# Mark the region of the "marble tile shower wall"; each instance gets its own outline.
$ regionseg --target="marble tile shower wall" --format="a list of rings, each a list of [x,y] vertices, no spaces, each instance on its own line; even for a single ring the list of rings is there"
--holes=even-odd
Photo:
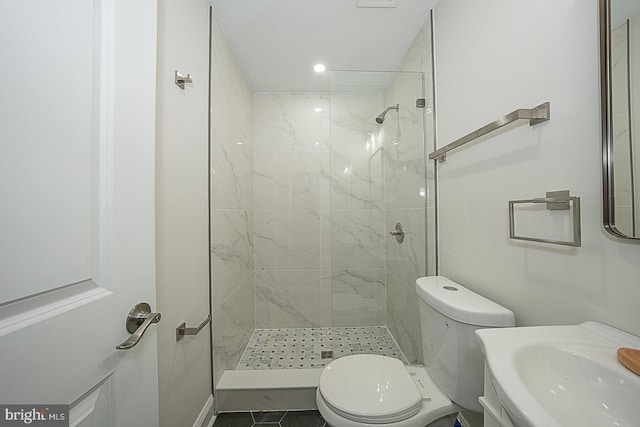
[[[331,230],[331,282],[334,326],[366,326],[386,324],[385,315],[386,300],[385,289],[385,259],[384,180],[382,138],[379,127],[373,119],[383,110],[382,93],[352,92],[331,92],[331,205],[326,217]]]
[[[255,328],[254,283],[254,219],[253,208],[254,200],[253,177],[253,95],[214,15],[212,22],[211,99],[211,207],[211,250],[214,359],[214,379],[216,384],[225,370],[235,368]]]
[[[326,169],[328,150],[328,97],[321,95],[311,94],[257,93],[254,96],[254,151],[255,225],[255,291],[257,328],[301,327],[314,327],[322,325],[322,312],[330,308],[322,297],[323,278],[322,271],[323,259],[321,209],[329,203],[321,172]]]
[[[416,278],[426,275],[425,230],[425,204],[426,198],[425,179],[423,109],[415,108],[415,99],[422,94],[422,76],[418,73],[406,73],[397,75],[385,93],[385,103],[389,105],[400,104],[400,122],[401,132],[397,132],[398,120],[385,120],[385,137],[393,142],[386,143],[385,170],[385,206],[386,228],[390,230],[400,221],[405,233],[404,241],[400,244],[393,238],[386,239],[386,254],[387,324],[394,337],[411,363],[421,363],[422,355],[418,301],[414,290]]]
[[[386,316],[388,328],[411,363],[423,363],[423,358],[418,299],[414,290],[416,278],[429,274],[434,274],[435,260],[435,224],[432,220],[435,216],[433,192],[433,162],[425,162],[425,151],[431,153],[433,144],[432,131],[433,127],[432,104],[430,48],[430,24],[428,19],[418,33],[403,60],[398,73],[383,95],[385,105],[400,104],[401,132],[397,131],[397,121],[385,121],[385,205],[386,229],[391,230],[397,222],[402,223],[405,233],[405,240],[401,244],[392,239],[386,239],[386,287],[387,309]],[[415,100],[423,91],[423,77],[427,106],[423,109],[415,108]]]
[[[255,258],[256,328],[383,325],[385,321],[384,260],[384,228],[381,171],[381,160],[370,163],[366,147],[373,121],[381,105],[381,95],[358,95],[332,96],[331,103],[327,94],[282,93],[258,93],[254,95],[255,193]],[[371,123],[364,125],[366,117]],[[369,178],[372,173],[378,178]]]

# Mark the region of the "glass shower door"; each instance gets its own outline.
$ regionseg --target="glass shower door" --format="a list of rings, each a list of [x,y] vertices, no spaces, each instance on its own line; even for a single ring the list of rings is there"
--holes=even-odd
[[[406,363],[421,363],[422,355],[418,307],[414,287],[416,278],[426,275],[426,250],[425,233],[426,211],[425,134],[425,109],[417,104],[424,96],[424,80],[422,72],[385,72],[331,71],[330,76],[330,207],[324,218],[327,224],[331,263],[329,276],[332,310],[331,319],[334,357],[357,353],[375,353],[398,357]]]

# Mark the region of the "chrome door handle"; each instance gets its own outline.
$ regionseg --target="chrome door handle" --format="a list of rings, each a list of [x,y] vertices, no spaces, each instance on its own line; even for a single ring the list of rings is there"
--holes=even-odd
[[[185,335],[197,335],[211,320],[211,315],[209,314],[201,324],[196,327],[187,327],[186,322],[182,322],[176,329],[176,341],[180,341]]]
[[[115,348],[119,350],[126,350],[135,347],[149,326],[153,323],[158,323],[161,319],[161,313],[152,313],[149,304],[145,303],[139,303],[132,308],[129,313],[126,320],[126,330],[133,335]]]

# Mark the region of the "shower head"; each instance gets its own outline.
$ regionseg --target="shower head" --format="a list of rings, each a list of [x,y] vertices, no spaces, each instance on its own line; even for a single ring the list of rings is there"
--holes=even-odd
[[[399,109],[399,104],[395,105],[397,106],[392,106],[388,107],[380,114],[375,118],[375,120],[378,124],[382,124],[384,121],[386,115],[389,110],[394,110],[398,111]]]

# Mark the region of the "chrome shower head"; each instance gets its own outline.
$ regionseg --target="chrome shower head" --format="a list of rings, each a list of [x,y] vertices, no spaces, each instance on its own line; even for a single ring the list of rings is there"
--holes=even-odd
[[[399,111],[399,104],[395,105],[397,106],[392,106],[388,107],[380,114],[375,118],[375,121],[379,124],[383,124],[384,120],[386,115],[389,110],[394,110]]]

